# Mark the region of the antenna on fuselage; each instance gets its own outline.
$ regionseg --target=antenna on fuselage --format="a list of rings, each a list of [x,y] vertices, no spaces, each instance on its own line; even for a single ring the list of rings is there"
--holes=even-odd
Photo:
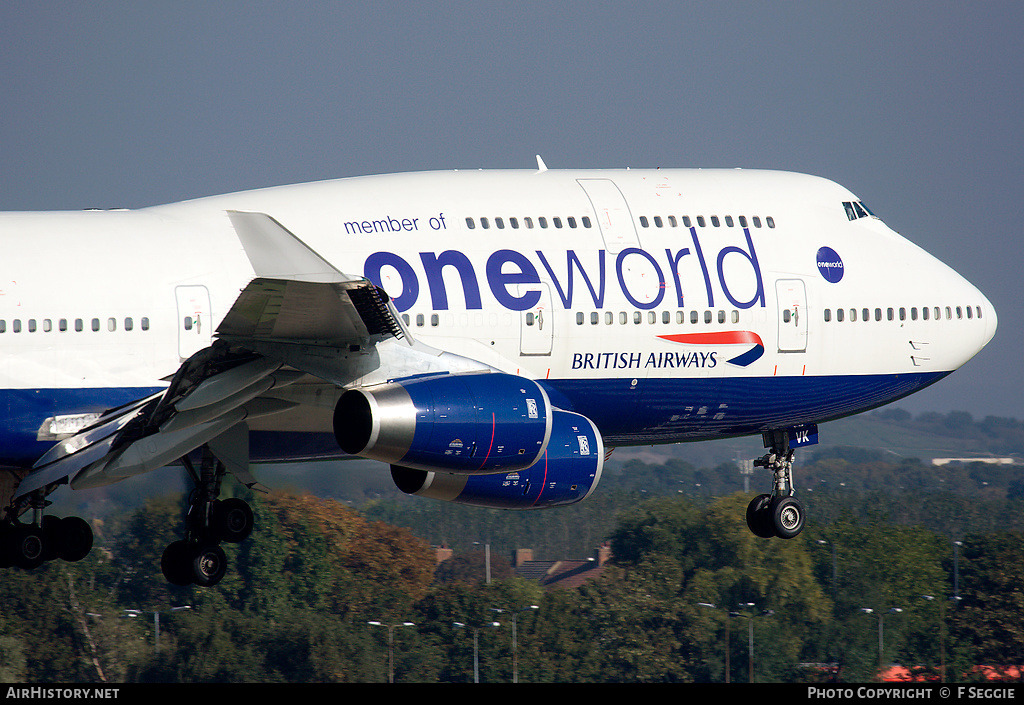
[[[543,172],[547,170],[547,167],[542,158],[539,154],[536,156],[538,168],[538,171]]]

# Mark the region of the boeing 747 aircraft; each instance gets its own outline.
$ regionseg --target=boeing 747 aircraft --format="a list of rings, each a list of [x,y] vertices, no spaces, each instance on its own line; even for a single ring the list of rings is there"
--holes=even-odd
[[[161,567],[174,584],[214,585],[227,569],[222,543],[245,540],[253,528],[248,504],[218,495],[226,473],[253,487],[251,463],[358,455],[388,463],[396,485],[406,493],[483,507],[534,509],[576,503],[595,491],[608,453],[616,447],[762,435],[765,488],[747,508],[747,524],[757,536],[793,538],[806,518],[793,484],[793,450],[817,442],[818,424],[878,407],[933,384],[971,359],[994,335],[997,317],[988,299],[960,275],[887,227],[854,193],[826,179],[791,173],[750,170],[548,170],[539,158],[537,170],[431,172],[371,176],[257,190],[135,210],[0,214],[4,262],[0,291],[0,487],[2,563],[29,569],[49,559],[81,560],[93,544],[91,528],[81,518],[48,515],[48,494],[64,485],[85,491],[173,464],[185,466],[196,485],[181,538],[166,549]]]

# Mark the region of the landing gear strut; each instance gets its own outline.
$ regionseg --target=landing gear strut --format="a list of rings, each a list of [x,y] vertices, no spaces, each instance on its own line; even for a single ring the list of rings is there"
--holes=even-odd
[[[165,549],[161,562],[162,572],[168,581],[179,586],[194,584],[204,587],[215,586],[224,576],[227,569],[227,559],[220,542],[237,543],[249,537],[253,529],[253,514],[248,504],[239,498],[218,499],[221,482],[225,473],[224,465],[204,446],[200,472],[196,472],[189,458],[185,457],[182,461],[195,483],[186,520],[186,534],[184,539],[172,543]]]
[[[803,530],[805,519],[805,511],[802,504],[795,496],[792,479],[792,469],[794,450],[789,447],[789,440],[786,431],[773,431],[763,434],[765,447],[770,449],[768,453],[753,462],[756,467],[764,467],[773,471],[773,490],[771,494],[761,494],[754,498],[747,507],[746,518],[749,529],[756,535],[763,538],[778,537],[788,539],[795,537]]]

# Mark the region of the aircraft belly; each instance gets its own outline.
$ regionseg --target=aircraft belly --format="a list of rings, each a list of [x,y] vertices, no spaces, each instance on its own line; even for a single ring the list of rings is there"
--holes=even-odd
[[[554,390],[552,400],[560,399],[573,410],[586,416],[595,422],[609,445],[633,445],[703,440],[760,433],[764,430],[786,428],[808,423],[818,423],[839,418],[880,406],[913,393],[941,379],[949,372],[921,372],[922,373],[831,376],[746,377],[638,380],[637,393],[628,396],[621,391],[622,380],[547,380],[546,385]],[[623,411],[623,403],[629,403],[628,411]]]

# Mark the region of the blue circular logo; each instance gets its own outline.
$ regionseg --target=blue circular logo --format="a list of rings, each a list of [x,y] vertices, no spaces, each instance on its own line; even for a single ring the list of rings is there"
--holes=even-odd
[[[826,281],[833,283],[837,283],[842,279],[844,272],[844,266],[842,260],[836,252],[828,247],[822,247],[817,252],[816,256],[818,271]]]

